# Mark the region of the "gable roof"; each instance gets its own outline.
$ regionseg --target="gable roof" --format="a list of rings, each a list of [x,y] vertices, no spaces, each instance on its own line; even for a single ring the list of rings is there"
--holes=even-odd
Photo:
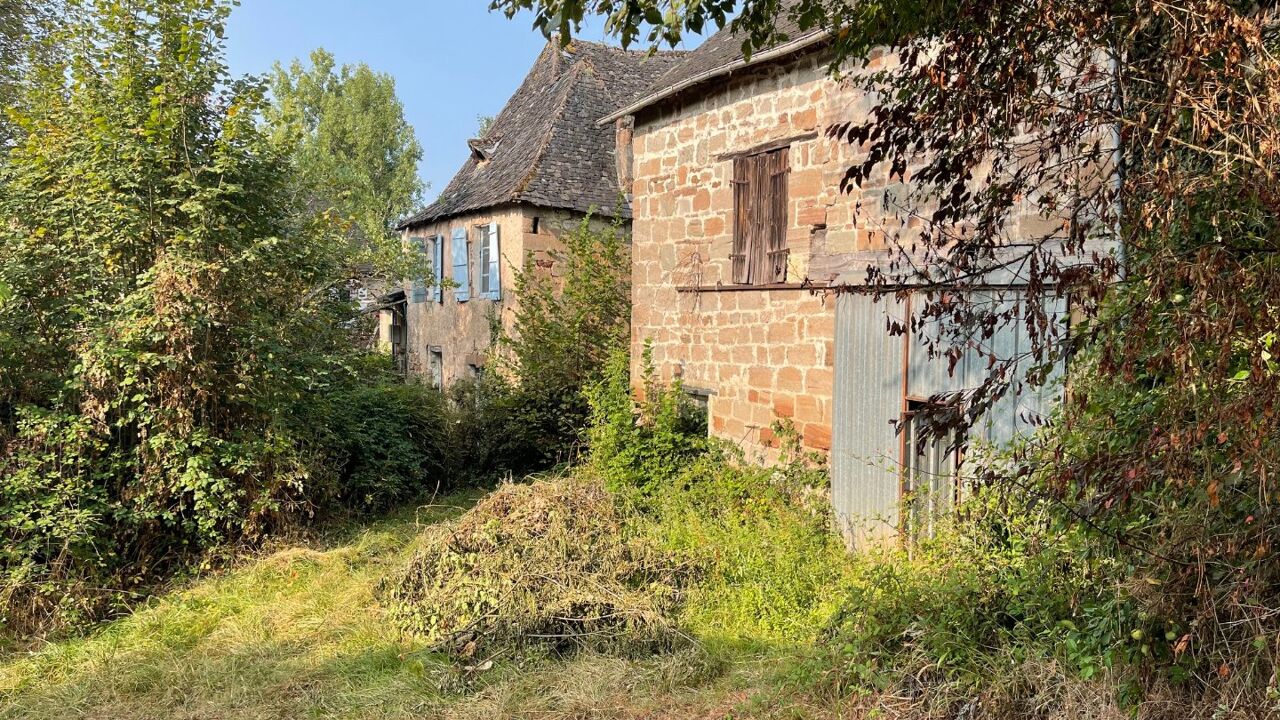
[[[603,125],[627,115],[631,115],[649,106],[687,90],[731,74],[740,69],[788,56],[822,42],[828,38],[828,31],[820,28],[801,30],[789,9],[791,3],[784,3],[775,21],[776,36],[783,39],[769,47],[756,51],[748,61],[742,53],[742,37],[734,34],[731,27],[727,25],[687,55],[673,67],[659,77],[632,102],[603,117],[599,122]]]
[[[554,37],[545,47],[523,82],[495,119],[484,137],[468,142],[473,153],[434,203],[399,224],[400,228],[506,204],[516,203],[586,212],[592,209],[629,216],[629,206],[618,207],[620,195],[615,159],[616,143],[614,128],[600,125],[598,120],[634,99],[658,77],[672,68],[685,52],[644,53],[630,52],[602,44],[575,40],[563,49]]]

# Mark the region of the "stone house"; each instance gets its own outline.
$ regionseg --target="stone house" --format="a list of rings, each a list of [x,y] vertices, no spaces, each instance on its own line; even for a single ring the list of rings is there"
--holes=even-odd
[[[825,129],[835,123],[866,118],[874,99],[830,76],[828,38],[824,31],[805,32],[780,17],[779,30],[790,39],[744,60],[738,39],[725,29],[668,70],[634,101],[601,119],[631,138],[633,233],[633,363],[647,343],[662,380],[680,378],[687,391],[707,404],[710,431],[767,459],[776,456],[775,419],[791,419],[805,447],[831,457],[834,504],[850,541],[900,530],[907,520],[902,503],[925,482],[942,495],[954,493],[959,453],[934,446],[920,451],[910,440],[912,419],[932,394],[964,388],[983,370],[966,357],[952,373],[921,351],[922,337],[890,337],[885,326],[910,314],[910,302],[874,301],[867,293],[845,292],[866,281],[866,265],[887,260],[886,218],[878,212],[904,190],[884,173],[847,195],[838,190],[847,168],[863,160],[857,147],[826,136]],[[1010,397],[975,434],[992,441],[1008,440],[1053,397],[1034,393]],[[995,339],[1012,347],[1025,340],[1013,331]],[[868,65],[874,70],[892,58],[873,54]],[[1016,288],[1017,278],[1003,278],[1008,288]],[[1030,215],[1018,222],[1044,221]]]
[[[469,141],[470,156],[435,202],[398,225],[407,243],[427,255],[434,277],[411,280],[381,299],[378,338],[404,372],[427,378],[439,386],[482,374],[496,330],[510,330],[519,299],[512,294],[515,272],[529,262],[541,272],[554,272],[551,253],[562,246],[558,238],[590,215],[597,224],[630,219],[630,209],[618,184],[616,129],[599,125],[596,120],[633,100],[649,83],[672,67],[681,54],[628,52],[601,44],[578,41],[563,49],[554,39],[541,52],[527,76],[483,136]]]
[[[651,85],[644,95],[604,120],[633,126],[633,350],[651,342],[655,364],[667,378],[680,377],[688,391],[707,397],[712,433],[762,449],[774,444],[770,426],[776,418],[791,418],[808,448],[829,452],[832,441],[835,339],[834,301],[816,290],[809,271],[814,239],[824,230],[826,244],[841,249],[870,245],[871,239],[856,227],[851,213],[856,199],[838,194],[839,178],[847,167],[839,144],[823,137],[821,130],[856,100],[826,74],[822,34],[781,27],[793,40],[743,61],[739,41],[726,29],[714,35]]]

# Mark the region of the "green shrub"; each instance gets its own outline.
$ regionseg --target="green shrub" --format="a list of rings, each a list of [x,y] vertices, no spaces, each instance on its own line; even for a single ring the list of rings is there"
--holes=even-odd
[[[1139,616],[1134,605],[1124,601],[1114,585],[1125,569],[1109,554],[1092,552],[1084,529],[1064,521],[1049,504],[1031,500],[1024,494],[985,488],[966,500],[957,513],[935,519],[935,534],[906,545],[888,544],[852,557],[843,605],[823,636],[834,663],[825,680],[838,693],[883,693],[881,700],[907,695],[921,716],[970,703],[973,717],[996,718],[1019,716],[1031,707],[1074,707],[1081,693],[1104,705],[1125,694],[1134,676],[1131,660],[1148,652],[1155,633],[1163,640],[1173,627]]]
[[[379,511],[426,494],[451,491],[458,479],[449,466],[450,458],[446,456],[447,438],[445,400],[437,390],[418,383],[405,381],[393,372],[387,357],[375,356],[355,359],[356,371],[341,377],[330,389],[310,395],[293,411],[298,437],[311,437],[307,444],[317,452],[314,475],[302,494],[320,512],[350,511],[363,512]]]
[[[463,442],[483,464],[469,466],[489,469],[488,474],[507,472],[519,474],[546,469],[574,458],[585,437],[590,411],[584,391],[601,379],[607,359],[615,352],[624,352],[629,341],[630,295],[630,259],[623,223],[601,224],[590,215],[559,239],[564,248],[550,251],[541,264],[531,255],[515,274],[515,293],[521,298],[510,333],[499,335],[494,356],[497,373],[488,373],[478,385],[460,389],[461,428],[469,427],[465,421],[475,421],[475,430]],[[544,268],[549,261],[554,271]]]
[[[653,493],[646,503],[647,531],[660,546],[696,561],[702,570],[699,582],[690,588],[681,618],[687,628],[701,637],[736,642],[796,645],[814,640],[839,607],[849,559],[845,546],[833,529],[826,471],[815,458],[788,451],[776,467],[767,468],[745,462],[737,450],[714,442],[708,452],[686,463],[667,485]],[[782,437],[796,437],[782,424],[776,426]]]
[[[589,393],[592,409],[590,467],[637,512],[635,524],[663,548],[695,562],[701,570],[681,617],[688,629],[703,637],[736,642],[797,643],[814,638],[839,606],[839,588],[847,558],[845,547],[833,530],[827,475],[819,457],[801,452],[798,436],[788,423],[775,424],[774,431],[784,441],[779,465],[768,468],[746,462],[738,449],[708,438],[705,416],[687,399],[678,382],[668,386],[658,382],[648,348],[641,361],[643,399],[632,399],[628,357],[621,353],[610,359],[604,378]]]
[[[340,292],[360,254],[333,216],[298,204],[289,161],[275,150],[258,122],[265,101],[260,81],[230,77],[223,56],[223,31],[231,4],[201,0],[141,0],[129,3],[68,3],[50,39],[61,51],[40,59],[8,112],[19,132],[0,162],[0,509],[0,604],[6,631],[38,631],[118,612],[178,569],[232,543],[251,541],[336,501],[371,510],[413,493],[435,467],[433,400],[413,389],[392,387],[382,375],[368,373],[351,347],[350,321],[356,311]]]
[[[699,412],[684,394],[678,382],[668,388],[657,381],[650,348],[646,345],[642,358],[642,384],[645,396],[638,402],[632,398],[629,356],[624,352],[615,352],[607,362],[602,379],[586,391],[591,410],[591,426],[588,434],[592,464],[612,490],[651,494],[671,484],[689,462],[706,451],[708,445],[705,415]]]

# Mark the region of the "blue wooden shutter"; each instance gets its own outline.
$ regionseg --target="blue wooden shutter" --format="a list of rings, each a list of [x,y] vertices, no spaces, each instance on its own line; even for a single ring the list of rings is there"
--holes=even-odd
[[[413,303],[422,303],[426,301],[427,297],[427,287],[425,277],[414,278],[411,297]],[[426,251],[426,242],[424,238],[420,237],[414,237],[410,238],[410,246],[419,253],[425,255]]]
[[[455,228],[452,232],[452,277],[455,284],[455,297],[457,301],[462,302],[468,301],[470,296],[467,248],[467,232],[465,228]]]
[[[488,288],[487,298],[495,300],[501,299],[500,258],[499,225],[495,223],[490,223],[487,240],[488,248]]]
[[[433,300],[438,303],[443,301],[442,287],[444,275],[443,266],[443,235],[436,235],[432,240],[433,249],[432,265],[434,277]]]

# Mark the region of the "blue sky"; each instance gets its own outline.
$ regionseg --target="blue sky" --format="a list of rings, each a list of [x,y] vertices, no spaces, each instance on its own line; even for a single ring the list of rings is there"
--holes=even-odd
[[[468,155],[466,140],[475,135],[480,115],[495,115],[520,82],[546,41],[531,25],[532,16],[526,14],[511,20],[487,10],[488,0],[245,0],[231,14],[227,31],[228,61],[235,74],[263,74],[278,60],[286,64],[294,58],[305,58],[316,46],[328,49],[339,63],[365,62],[376,71],[389,73],[396,79],[397,93],[425,151],[419,174],[430,184],[425,197],[430,201],[440,192]],[[602,40],[602,23],[596,21],[581,34],[585,39]]]

